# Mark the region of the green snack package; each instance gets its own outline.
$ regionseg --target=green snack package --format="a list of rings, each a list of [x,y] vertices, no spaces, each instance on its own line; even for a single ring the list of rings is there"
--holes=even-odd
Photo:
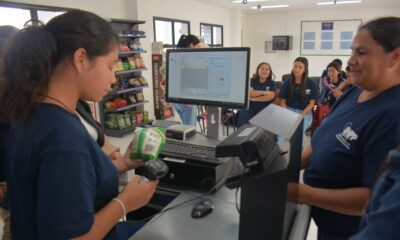
[[[141,159],[145,161],[153,160],[157,158],[161,150],[165,144],[165,135],[160,129],[156,128],[136,128],[134,133],[134,137],[132,141],[129,146],[130,156],[131,160]]]

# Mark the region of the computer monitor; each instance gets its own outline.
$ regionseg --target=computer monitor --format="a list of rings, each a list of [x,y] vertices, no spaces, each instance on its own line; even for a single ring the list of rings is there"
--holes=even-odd
[[[173,49],[167,50],[166,73],[166,102],[211,106],[238,109],[248,109],[250,48],[242,47],[236,47],[234,48],[203,48]],[[210,133],[210,120],[208,123],[208,133]],[[209,108],[209,115],[210,117],[210,110],[214,110],[217,108]],[[214,128],[211,132],[215,132]]]
[[[249,72],[249,64],[250,48],[190,48],[188,49],[177,49],[167,50],[167,67],[166,88],[167,86],[166,99],[169,102],[224,107],[228,108],[241,109],[247,108],[248,104]]]

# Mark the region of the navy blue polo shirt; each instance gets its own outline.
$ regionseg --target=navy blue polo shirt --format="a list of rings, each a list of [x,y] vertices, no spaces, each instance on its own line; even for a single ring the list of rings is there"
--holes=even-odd
[[[361,230],[358,234],[352,237],[351,240],[368,240],[377,239],[394,240],[399,238],[398,228],[400,221],[400,151],[392,150],[389,154],[389,164],[383,175],[379,179],[374,187],[374,192],[366,210],[366,216],[362,218]]]
[[[314,82],[307,78],[306,80],[305,97],[302,102],[301,97],[301,85],[299,84],[295,84],[295,88],[294,91],[295,93],[292,97],[289,91],[289,82],[294,80],[287,80],[282,83],[282,86],[280,90],[279,96],[281,99],[285,99],[288,106],[288,107],[300,110],[304,110],[307,106],[308,105],[310,100],[316,100],[318,97],[318,92],[316,84]]]
[[[359,88],[355,87],[351,89],[337,101],[331,112],[314,134],[311,140],[313,152],[311,161],[304,174],[304,182],[314,187],[333,189],[338,189],[360,187],[372,188],[377,171],[388,152],[396,146],[397,128],[400,123],[400,84],[363,103],[357,103],[357,99],[361,92]],[[313,207],[312,216],[321,231],[329,235],[341,237],[349,237],[358,231],[360,218]]]
[[[268,80],[267,82],[261,83],[257,81],[251,81],[251,86],[254,90],[263,91],[270,91],[275,92],[276,90],[275,82],[272,80]],[[271,101],[262,102],[258,102],[252,101],[250,99],[250,104],[249,108],[253,110],[256,114],[262,110],[275,100],[274,99]]]
[[[12,213],[11,222],[11,227],[13,239],[72,239],[88,232],[94,222],[94,214],[118,195],[118,172],[112,163],[102,151],[98,145],[90,136],[78,117],[66,111],[55,105],[47,104],[41,104],[31,117],[27,125],[19,128],[12,128],[10,131],[6,165],[10,207]],[[113,229],[105,239],[116,239],[116,233]]]

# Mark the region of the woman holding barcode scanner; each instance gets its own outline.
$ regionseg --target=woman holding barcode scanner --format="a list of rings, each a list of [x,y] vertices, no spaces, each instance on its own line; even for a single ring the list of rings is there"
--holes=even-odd
[[[13,124],[7,143],[6,172],[8,185],[11,216],[12,239],[116,239],[115,224],[128,212],[144,206],[152,196],[158,181],[153,181],[140,183],[139,177],[135,177],[130,181],[122,192],[118,194],[118,174],[117,169],[90,136],[75,113],[76,106],[78,99],[98,101],[107,94],[115,80],[112,69],[118,57],[118,37],[106,21],[94,14],[78,10],[72,10],[54,18],[45,25],[40,27],[30,26],[17,33],[4,59],[0,91],[1,101],[0,108]],[[130,151],[124,154],[124,159],[128,161]]]

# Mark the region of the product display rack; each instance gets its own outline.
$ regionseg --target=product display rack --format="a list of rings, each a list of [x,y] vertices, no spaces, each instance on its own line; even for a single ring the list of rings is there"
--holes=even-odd
[[[120,40],[120,46],[119,58],[114,69],[115,74],[117,81],[112,87],[112,91],[99,102],[99,109],[101,126],[104,131],[105,135],[115,137],[122,137],[130,132],[134,131],[135,127],[145,125],[148,120],[148,114],[144,109],[144,105],[149,102],[143,98],[143,89],[148,87],[148,81],[142,77],[142,71],[147,70],[141,55],[147,53],[141,46],[140,39],[146,37],[145,33],[139,30],[138,26],[146,21],[115,19],[110,19],[109,21],[114,30],[118,33]]]

